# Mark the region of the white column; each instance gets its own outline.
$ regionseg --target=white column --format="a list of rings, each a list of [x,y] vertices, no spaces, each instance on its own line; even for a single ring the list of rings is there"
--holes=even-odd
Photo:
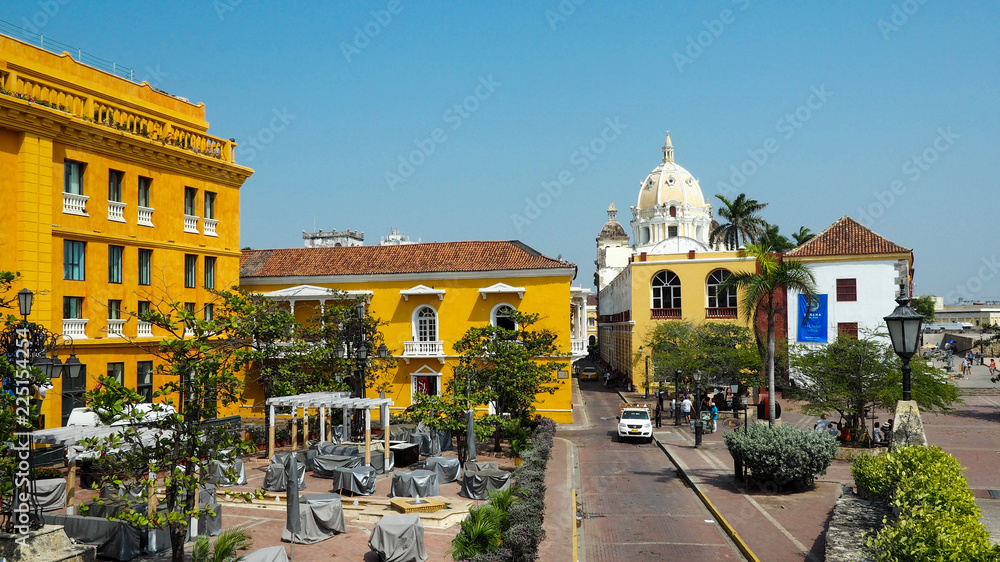
[[[327,436],[326,432],[325,415],[326,407],[319,407],[320,424],[320,428],[319,435],[320,433],[319,441],[322,442],[326,440]]]
[[[384,472],[388,473],[390,469],[390,437],[389,408],[388,404],[382,404],[380,407],[380,414],[382,421],[382,425],[384,440]]]
[[[371,412],[370,407],[365,407],[365,465],[371,465]],[[388,451],[384,451],[384,455],[388,455]]]

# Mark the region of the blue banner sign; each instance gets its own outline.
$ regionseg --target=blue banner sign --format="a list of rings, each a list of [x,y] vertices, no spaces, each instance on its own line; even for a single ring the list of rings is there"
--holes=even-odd
[[[824,343],[828,342],[827,294],[814,295],[811,304],[805,296],[800,294],[798,298],[799,324],[797,332],[797,341],[801,342]]]

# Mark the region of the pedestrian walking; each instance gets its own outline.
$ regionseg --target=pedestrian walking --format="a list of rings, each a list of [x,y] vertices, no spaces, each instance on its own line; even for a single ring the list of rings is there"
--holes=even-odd
[[[995,359],[991,359],[990,362],[989,367],[989,371],[992,378],[996,375],[996,366]]]
[[[684,395],[681,407],[685,422],[690,422],[690,419],[692,407],[692,403],[690,398],[688,395]]]
[[[711,408],[711,418],[712,430],[713,432],[717,431],[718,409],[717,403],[713,402]]]
[[[661,423],[662,409],[661,404],[658,403],[655,409],[655,428],[661,428]]]

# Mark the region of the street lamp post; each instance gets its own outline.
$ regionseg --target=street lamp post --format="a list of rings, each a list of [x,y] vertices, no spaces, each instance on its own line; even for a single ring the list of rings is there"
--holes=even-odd
[[[910,299],[907,294],[905,283],[900,283],[900,293],[896,300],[897,306],[893,312],[884,318],[887,326],[894,351],[902,360],[903,390],[903,399],[897,403],[895,423],[893,430],[893,447],[905,445],[927,445],[926,438],[923,432],[919,411],[916,402],[912,400],[911,385],[911,367],[909,363],[912,357],[916,353],[923,317],[909,306]]]
[[[644,398],[647,399],[649,398],[650,379],[649,372],[649,357],[648,354],[645,358],[645,394]]]
[[[696,386],[695,397],[695,446],[700,447],[702,443],[703,427],[701,416],[701,404],[700,395],[701,389],[700,385],[702,376],[700,369],[696,369],[692,376]]]
[[[675,374],[675,391],[674,406],[675,426],[681,426],[680,418],[680,414],[681,402],[679,391],[679,379],[682,372],[682,369],[677,369],[674,374]]]

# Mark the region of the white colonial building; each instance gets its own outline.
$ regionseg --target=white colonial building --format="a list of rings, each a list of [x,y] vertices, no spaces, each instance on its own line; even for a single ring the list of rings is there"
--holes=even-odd
[[[890,314],[896,306],[895,298],[899,295],[901,283],[908,296],[911,292],[913,252],[877,234],[849,217],[845,216],[806,243],[784,255],[806,263],[816,279],[817,298],[811,310],[807,310],[804,297],[793,291],[788,292],[788,341],[790,345],[820,346],[835,341],[838,336],[857,337],[859,331],[885,331],[884,317]]]

